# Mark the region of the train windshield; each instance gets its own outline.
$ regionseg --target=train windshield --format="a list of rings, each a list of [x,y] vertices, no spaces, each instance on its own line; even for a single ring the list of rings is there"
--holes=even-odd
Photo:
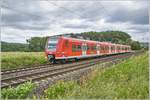
[[[57,44],[58,40],[59,39],[49,39],[47,46],[47,49],[50,51],[55,51],[56,49]]]

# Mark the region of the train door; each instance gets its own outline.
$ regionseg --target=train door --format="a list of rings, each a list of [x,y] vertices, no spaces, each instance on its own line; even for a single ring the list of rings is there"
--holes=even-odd
[[[117,53],[117,47],[118,46],[114,45],[114,49],[115,49],[114,53]]]
[[[101,45],[97,44],[97,53],[99,56],[100,52],[100,46]]]
[[[87,48],[87,44],[86,43],[82,43],[82,55],[86,55]]]
[[[112,45],[108,45],[108,49],[109,49],[108,53],[111,54],[112,52]]]

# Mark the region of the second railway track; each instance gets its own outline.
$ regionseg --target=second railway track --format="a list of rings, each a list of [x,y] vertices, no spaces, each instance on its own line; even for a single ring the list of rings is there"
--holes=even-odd
[[[12,73],[10,72],[3,72],[1,76],[2,76],[1,83],[1,88],[5,88],[11,86],[16,86],[25,82],[30,81],[34,82],[37,81],[42,80],[47,78],[52,77],[66,73],[71,72],[75,70],[83,69],[91,66],[101,62],[106,62],[115,60],[123,58],[126,58],[134,54],[138,54],[136,53],[126,53],[128,54],[115,55],[102,58],[98,58],[87,61],[77,62],[70,64],[59,65],[55,65],[52,67],[51,67],[52,65],[48,65],[40,67],[31,68],[24,70],[20,69],[22,70],[18,71],[20,70],[16,71],[12,71]]]

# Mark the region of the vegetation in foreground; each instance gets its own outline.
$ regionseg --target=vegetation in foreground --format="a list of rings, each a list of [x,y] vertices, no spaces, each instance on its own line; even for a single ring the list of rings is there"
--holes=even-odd
[[[2,89],[1,91],[1,95],[2,99],[24,99],[28,97],[29,93],[33,90],[36,85],[30,82],[26,82],[28,83],[22,84],[20,85],[15,88],[11,87],[6,89]]]
[[[1,67],[2,71],[4,69],[10,69],[22,67],[37,65],[45,64],[48,63],[47,58],[46,60],[44,52],[2,52],[1,55]]]
[[[88,99],[94,98],[109,99],[148,99],[149,90],[148,89],[149,86],[148,81],[148,53],[140,56],[132,57],[121,63],[113,66],[109,68],[105,69],[97,70],[99,69],[94,70],[93,72],[89,74],[88,79],[86,78],[82,78],[80,84],[78,81],[78,83],[74,81],[65,82],[61,81],[51,86],[46,90],[43,92],[45,93],[42,98],[51,99],[73,98]],[[2,89],[1,91],[1,95],[3,99],[23,99],[28,98],[29,95],[36,85],[30,82],[27,82],[27,83],[20,85],[15,88],[11,87],[6,89]],[[34,97],[33,95],[33,99],[36,99],[35,95]]]
[[[82,80],[83,82],[83,84],[78,84],[75,82],[59,82],[56,84],[48,88],[45,92],[45,97],[48,98],[85,98],[92,98],[111,99],[127,99],[125,98],[132,99],[148,99],[149,90],[148,89],[149,85],[148,80],[148,55],[147,53],[145,54],[140,56],[134,57],[132,57],[125,61],[110,68],[103,70],[97,70],[93,71],[89,78],[89,80]]]

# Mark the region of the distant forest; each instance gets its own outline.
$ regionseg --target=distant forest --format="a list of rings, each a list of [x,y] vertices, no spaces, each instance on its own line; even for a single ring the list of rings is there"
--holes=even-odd
[[[131,45],[132,49],[134,50],[138,50],[142,48],[140,45],[141,44],[137,41],[132,40],[130,35],[124,32],[118,31],[113,31],[97,32],[92,31],[90,32],[86,32],[75,34],[71,33],[66,35],[69,35],[74,38],[76,38],[83,37],[81,38],[91,40],[98,41],[102,41],[115,43],[122,44]],[[46,41],[48,37],[33,37],[27,40],[27,44],[15,43],[13,43],[1,42],[1,50],[2,52],[13,51],[18,51],[37,52],[44,51],[45,46],[46,42]]]
[[[16,43],[10,43],[1,41],[1,50],[2,52],[13,51],[28,51],[29,50],[28,45],[29,44]]]

